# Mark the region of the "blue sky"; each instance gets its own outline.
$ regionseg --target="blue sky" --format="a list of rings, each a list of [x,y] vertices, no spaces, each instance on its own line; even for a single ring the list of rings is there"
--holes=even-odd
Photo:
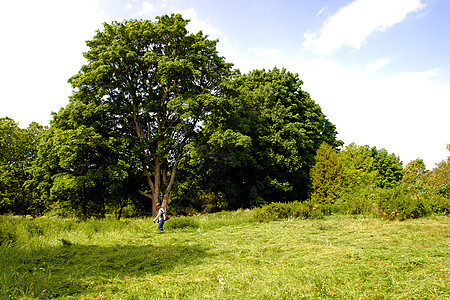
[[[219,39],[219,53],[244,73],[254,69],[285,68],[298,75],[304,82],[303,87],[320,106],[329,119],[337,126],[339,138],[347,144],[353,142],[385,149],[400,156],[405,166],[411,159],[422,158],[430,169],[436,163],[447,158],[446,144],[450,143],[450,18],[450,1],[446,0],[272,0],[97,0],[20,0],[3,2],[0,6],[0,32],[3,40],[0,49],[0,117],[11,117],[25,128],[32,120],[47,126],[53,112],[66,105],[71,91],[66,79],[77,73],[84,61],[81,53],[86,50],[85,41],[92,38],[103,22],[133,18],[138,19],[153,19],[161,14],[178,13],[190,19],[189,30],[194,33],[200,30],[214,39]]]

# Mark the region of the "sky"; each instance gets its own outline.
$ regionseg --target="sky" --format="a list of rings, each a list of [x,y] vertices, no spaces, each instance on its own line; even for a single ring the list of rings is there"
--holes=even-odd
[[[318,103],[329,120],[336,125],[339,139],[347,145],[352,143],[385,149],[401,158],[404,165],[417,158],[422,158],[430,170],[449,155],[445,145],[450,143],[450,20],[450,0],[184,0],[7,0],[0,3],[0,117],[10,117],[25,129],[32,121],[48,126],[53,113],[68,104],[72,90],[67,80],[78,72],[85,62],[82,53],[88,50],[84,41],[91,39],[104,22],[119,21],[126,19],[154,19],[162,14],[178,13],[191,20],[188,26],[190,33],[201,31],[212,39],[218,39],[218,53],[243,73],[256,69],[284,68],[298,75],[303,82],[302,88]]]

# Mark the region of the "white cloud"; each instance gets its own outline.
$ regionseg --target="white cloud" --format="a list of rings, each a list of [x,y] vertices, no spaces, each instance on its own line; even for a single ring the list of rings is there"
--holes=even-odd
[[[429,168],[447,157],[446,144],[450,142],[450,120],[447,115],[450,110],[450,88],[446,86],[440,86],[433,83],[434,77],[439,75],[439,68],[420,72],[402,73],[394,76],[386,77],[374,77],[368,71],[373,67],[369,64],[359,69],[345,67],[335,62],[323,58],[321,59],[305,59],[300,62],[291,62],[291,71],[298,72],[300,77],[304,82],[304,88],[321,107],[332,123],[336,124],[340,139],[347,143],[355,142],[362,145],[366,144],[380,148],[384,148],[400,156],[405,165],[410,161],[419,157],[423,159]]]
[[[365,71],[368,73],[372,73],[376,71],[377,71],[385,66],[389,65],[392,61],[394,59],[390,58],[381,58],[376,61],[377,62],[367,64],[365,68]]]
[[[409,13],[417,11],[425,7],[421,0],[357,0],[342,8],[335,14],[329,18],[318,32],[314,33],[308,32],[304,35],[305,41],[303,44],[304,47],[311,50],[316,54],[322,54],[329,55],[343,46],[348,46],[356,49],[360,48],[370,34],[377,30],[382,31],[404,20]]]
[[[134,6],[132,3],[126,3],[125,6],[125,10],[128,11],[132,10]]]
[[[155,11],[155,7],[153,3],[145,2],[144,0],[143,4],[142,9],[138,14],[142,16],[143,15],[147,15],[153,13]]]
[[[0,12],[0,28],[7,29],[2,31],[2,47],[0,47],[0,79],[1,101],[0,117],[8,116],[18,122],[21,127],[26,127],[30,122],[35,121],[46,126],[51,118],[51,111],[57,111],[68,103],[68,97],[72,92],[67,80],[78,72],[81,66],[85,61],[81,53],[86,50],[85,41],[92,38],[96,30],[101,28],[101,23],[108,20],[97,13],[99,1],[81,0],[62,1],[58,0],[24,0],[22,1],[10,1],[3,3]]]
[[[278,49],[273,49],[257,47],[253,47],[249,48],[249,52],[250,51],[256,55],[256,56],[261,57],[265,59],[276,59],[278,58],[281,51]]]
[[[322,7],[316,15],[316,17],[317,17],[323,13],[325,9],[325,7]]]
[[[199,19],[198,15],[194,8],[190,8],[178,12],[186,19],[190,19],[187,29],[192,33],[196,33],[200,31],[207,35],[212,39],[216,39],[220,38],[221,43],[226,43],[228,39],[227,39],[223,33],[212,25],[207,22],[207,21]]]
[[[394,153],[402,159],[404,166],[410,161],[419,157],[423,159],[429,168],[433,168],[435,163],[445,159],[448,155],[445,144],[450,143],[450,120],[447,115],[450,110],[450,87],[436,84],[434,79],[441,74],[438,68],[414,72],[407,72],[391,75],[383,74],[380,70],[395,61],[392,57],[380,58],[363,65],[346,66],[325,57],[305,58],[279,56],[277,59],[262,60],[255,55],[247,55],[243,52],[240,56],[232,52],[225,55],[245,73],[253,69],[272,68],[276,65],[283,67],[288,67],[289,71],[299,74],[300,79],[304,81],[303,87],[320,106],[331,122],[337,126],[338,138],[348,144],[352,142],[362,145],[369,145],[387,149],[390,153]]]

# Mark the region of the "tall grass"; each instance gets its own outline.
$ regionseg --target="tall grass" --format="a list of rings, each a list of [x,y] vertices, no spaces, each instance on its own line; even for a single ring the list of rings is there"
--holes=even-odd
[[[448,217],[439,216],[403,221],[389,221],[373,217],[336,215],[315,219],[286,219],[279,221],[259,222],[255,217],[255,211],[243,210],[235,212],[173,218],[165,223],[165,233],[159,233],[150,219],[108,220],[90,220],[83,222],[66,219],[23,219],[0,216],[1,241],[0,250],[0,299],[263,299],[448,299],[450,295],[448,284],[450,280],[449,246],[450,242],[450,222]]]

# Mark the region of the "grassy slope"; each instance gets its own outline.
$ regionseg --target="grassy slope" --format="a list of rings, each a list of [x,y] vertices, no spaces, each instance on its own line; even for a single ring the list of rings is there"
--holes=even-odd
[[[449,217],[437,217],[399,222],[367,218],[356,219],[346,216],[334,216],[321,220],[290,220],[265,223],[252,222],[249,211],[195,217],[191,227],[180,230],[172,229],[181,220],[174,219],[168,222],[166,233],[158,234],[155,227],[143,230],[151,224],[149,220],[130,220],[124,223],[110,220],[79,223],[69,220],[15,220],[3,217],[3,231],[15,229],[16,235],[14,246],[2,246],[0,253],[0,299],[49,299],[238,299],[313,299],[317,298],[362,299],[445,299],[450,297],[450,264],[449,260],[450,222]],[[64,246],[61,239],[68,242]]]

